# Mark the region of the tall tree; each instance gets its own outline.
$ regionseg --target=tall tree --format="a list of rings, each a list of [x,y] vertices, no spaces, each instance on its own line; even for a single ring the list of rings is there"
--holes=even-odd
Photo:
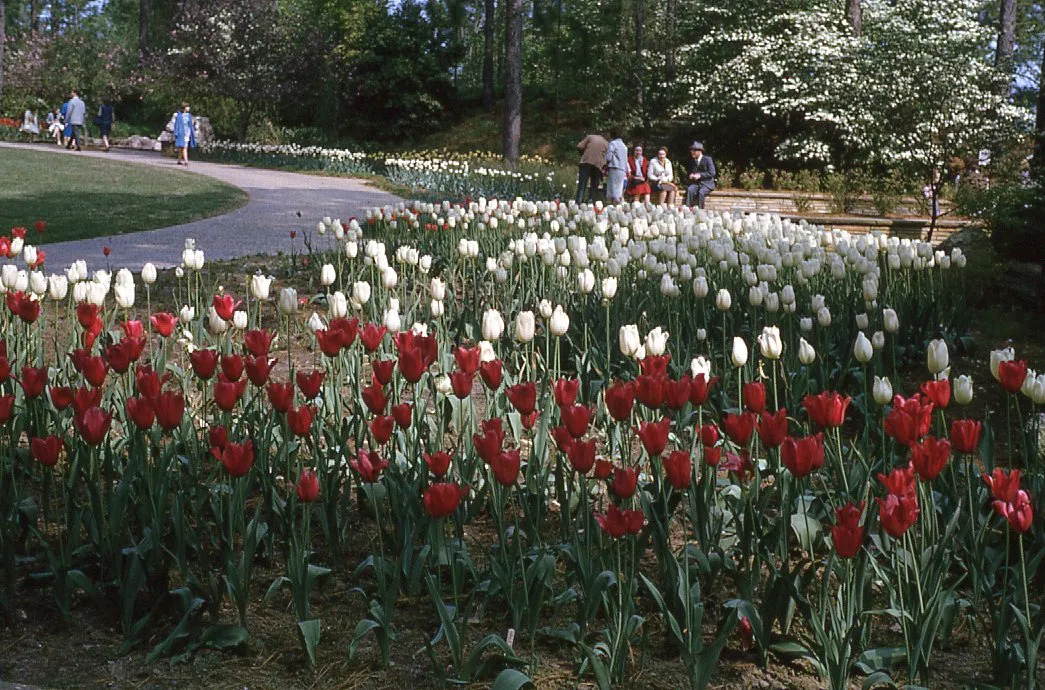
[[[645,17],[645,9],[644,0],[634,0],[635,16],[635,61],[636,87],[636,97],[637,105],[642,111],[644,98],[643,70],[642,66],[644,62],[642,53],[644,45]]]
[[[6,42],[6,5],[5,0],[0,0],[0,98],[3,94],[4,80],[4,61]]]
[[[521,131],[522,82],[522,41],[523,15],[522,0],[503,0],[506,20],[506,61],[505,106],[503,136],[503,154],[506,162],[513,166],[518,162]]]
[[[139,64],[144,65],[148,52],[148,32],[150,17],[150,0],[140,0],[138,30],[138,50]]]
[[[1036,110],[1036,122],[1035,127],[1036,141],[1034,153],[1032,160],[1037,178],[1041,184],[1045,186],[1045,44],[1043,44],[1040,77]]]
[[[860,37],[862,29],[862,11],[861,0],[847,0],[846,9],[846,16],[852,28],[854,36]]]
[[[1016,28],[1017,0],[1000,0],[999,13],[999,27],[995,55],[995,67],[1000,71],[996,92],[1000,95],[1004,96],[1008,95],[1013,68],[1013,55],[1015,46]]]
[[[496,12],[495,0],[484,0],[484,10],[483,33],[484,41],[483,48],[482,81],[483,88],[482,92],[483,104],[486,109],[492,109],[494,102],[494,43]]]

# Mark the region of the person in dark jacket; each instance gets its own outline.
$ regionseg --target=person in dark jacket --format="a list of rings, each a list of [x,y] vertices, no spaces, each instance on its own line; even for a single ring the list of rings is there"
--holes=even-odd
[[[109,99],[105,99],[99,109],[96,122],[99,126],[104,148],[107,153],[110,149],[110,143],[109,138],[111,134],[111,129],[115,120],[114,109]]]
[[[704,154],[704,148],[702,142],[696,141],[690,146],[691,158],[685,163],[687,188],[686,201],[687,206],[695,206],[704,209],[706,197],[715,189],[715,180],[716,170],[712,159]]]

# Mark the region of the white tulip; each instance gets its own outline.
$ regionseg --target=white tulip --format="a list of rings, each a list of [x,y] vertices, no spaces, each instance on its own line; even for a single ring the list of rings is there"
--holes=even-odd
[[[149,285],[154,283],[157,279],[157,270],[154,264],[150,262],[144,265],[141,270],[141,278],[144,284]]]
[[[340,291],[336,291],[327,297],[328,316],[331,318],[343,318],[347,316],[348,310],[348,302],[346,296]]]
[[[478,343],[480,350],[480,362],[489,362],[497,359],[497,355],[491,342],[483,340]]]
[[[504,330],[504,322],[500,313],[494,309],[487,309],[483,315],[481,325],[481,331],[484,339],[490,341],[495,341],[499,340]]]
[[[252,295],[256,300],[265,301],[269,299],[271,285],[273,278],[265,276],[259,273],[252,276],[250,286]]]
[[[693,279],[692,288],[694,296],[698,299],[703,299],[709,294],[709,286],[705,276],[698,276]]]
[[[327,326],[317,312],[313,312],[309,318],[307,324],[310,331],[314,332],[326,330]],[[244,328],[246,321],[244,312],[244,314]],[[239,314],[240,312],[235,313]]]
[[[430,294],[432,299],[441,301],[446,299],[446,285],[444,281],[437,277],[431,279],[430,288]]]
[[[780,358],[782,351],[782,344],[779,327],[773,326],[765,326],[757,339],[762,356],[768,359],[775,360]]]
[[[115,301],[120,308],[129,309],[133,307],[135,302],[135,288],[133,284],[122,284],[118,283],[114,289]]]
[[[635,357],[635,356],[642,344],[637,325],[622,325],[619,330],[619,346],[623,355],[627,357]]]
[[[885,346],[885,336],[884,332],[880,331],[875,331],[872,335],[871,340],[873,349],[877,351],[883,349]]]
[[[704,375],[706,380],[710,380],[711,376],[711,361],[701,356],[699,356],[691,360],[690,370],[692,375],[694,378],[700,375]]]
[[[999,364],[1003,361],[1012,361],[1015,357],[1015,353],[1013,347],[991,351],[990,356],[990,367],[992,374],[996,380],[1000,380],[999,373]]]
[[[581,294],[589,294],[593,291],[595,283],[595,278],[594,274],[591,270],[586,268],[577,275],[578,288]]]
[[[899,328],[899,322],[897,314],[895,310],[890,308],[883,309],[883,324],[884,330],[888,333],[896,333]]]
[[[611,276],[603,279],[601,283],[601,291],[603,300],[612,300],[615,296],[617,292],[618,286],[617,278]]]
[[[430,314],[433,319],[437,319],[444,315],[445,311],[445,304],[443,301],[436,299],[432,299],[430,303]]]
[[[728,290],[723,288],[716,293],[716,308],[721,311],[728,311],[731,307],[731,296]]]
[[[744,340],[739,337],[734,337],[733,342],[733,346],[731,354],[732,363],[737,367],[742,367],[747,363],[748,357],[748,349]]]
[[[435,384],[437,392],[445,396],[450,396],[453,392],[453,388],[449,376],[444,374],[438,377]]]
[[[799,361],[804,365],[809,366],[816,360],[816,354],[815,350],[810,343],[803,338],[800,337],[798,351]]]
[[[557,305],[554,310],[548,324],[549,330],[553,336],[558,337],[565,335],[569,328],[570,318],[563,309],[561,305]]]
[[[179,319],[181,324],[186,324],[192,321],[195,317],[195,312],[194,308],[188,305],[184,305],[180,310]]]
[[[394,269],[389,266],[381,273],[382,286],[387,290],[392,290],[398,285],[398,275]]]
[[[22,238],[14,237],[11,241],[9,252],[9,256],[16,257],[23,252],[24,241]]]
[[[384,315],[383,323],[390,333],[396,333],[401,330],[402,326],[401,318],[397,309],[387,309]]]
[[[550,301],[546,299],[542,299],[539,303],[538,308],[538,312],[542,319],[546,321],[551,318],[553,311],[553,307]]]
[[[859,330],[866,330],[869,325],[869,316],[865,313],[860,313],[855,316],[855,321],[856,325]]]
[[[48,279],[48,296],[53,300],[59,301],[63,299],[67,296],[69,282],[66,276],[62,275],[51,275]]]
[[[39,297],[48,292],[48,280],[46,275],[38,271],[32,271],[29,276],[29,286],[32,293]]]
[[[215,308],[212,305],[209,310],[207,326],[210,333],[214,335],[219,335],[225,333],[228,328],[227,322],[218,315]]]
[[[854,356],[859,363],[865,364],[871,360],[873,356],[873,348],[871,343],[861,330],[857,335],[853,350]]]
[[[956,403],[960,405],[968,405],[972,400],[974,395],[972,378],[968,375],[963,375],[956,377],[953,381],[953,396]]]
[[[361,305],[367,304],[371,296],[371,286],[366,281],[356,281],[352,287],[352,299],[357,303]]]
[[[320,274],[320,281],[323,286],[330,286],[336,281],[336,271],[333,265],[328,263],[322,266]]]
[[[108,292],[108,285],[94,281],[87,282],[87,302],[95,306],[103,306]]]
[[[830,326],[832,321],[832,317],[829,310],[826,306],[820,308],[817,313],[817,321],[820,326],[826,328]]]
[[[891,402],[893,395],[893,390],[890,382],[888,378],[875,376],[873,386],[873,397],[876,403],[883,406]]]
[[[515,340],[521,343],[529,343],[534,339],[536,326],[534,312],[526,310],[521,312],[516,316],[514,334]]]
[[[660,356],[665,353],[669,334],[667,331],[663,331],[659,325],[648,333],[644,343],[647,354],[656,356]]]
[[[232,322],[233,326],[237,329],[242,330],[246,329],[248,324],[248,317],[246,311],[239,310],[234,312]]]
[[[297,312],[298,307],[297,292],[295,288],[285,287],[280,292],[277,306],[279,313],[286,315],[291,315]]]
[[[929,371],[934,375],[942,373],[949,365],[949,353],[947,345],[945,341],[941,339],[934,339],[929,342],[927,350],[927,363]]]
[[[802,317],[799,322],[800,330],[807,333],[812,331],[813,326],[813,322],[811,318],[807,317]]]
[[[703,341],[707,339],[707,333],[706,329],[698,328],[696,332],[696,336],[698,341]]]
[[[180,266],[179,266],[175,268],[175,276],[178,280],[179,279],[183,278],[185,274],[184,269]]]

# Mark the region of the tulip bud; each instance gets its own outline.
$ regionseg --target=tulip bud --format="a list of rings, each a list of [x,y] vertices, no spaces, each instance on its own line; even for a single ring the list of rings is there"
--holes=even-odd
[[[865,364],[871,360],[873,356],[873,349],[870,341],[861,330],[857,335],[853,350],[854,356],[859,363]]]
[[[594,274],[591,270],[586,268],[577,275],[578,287],[581,294],[588,294],[592,292],[594,288],[595,280]]]
[[[514,336],[517,341],[521,343],[528,343],[532,341],[535,336],[535,314],[531,311],[524,311],[517,314],[515,321],[515,331]]]
[[[694,278],[692,285],[693,294],[698,299],[703,299],[709,294],[709,286],[705,276],[700,275]]]
[[[731,297],[729,291],[723,288],[718,291],[716,298],[716,308],[721,311],[728,311],[731,307]]]
[[[441,301],[446,299],[446,287],[445,283],[441,278],[436,277],[431,279],[430,288],[430,292],[432,299]]]
[[[658,326],[647,334],[645,341],[645,348],[648,355],[659,356],[665,354],[669,333],[663,330]]]
[[[618,284],[616,277],[607,277],[602,280],[601,287],[602,296],[603,300],[612,300],[615,296],[617,292]]]
[[[248,320],[246,311],[235,311],[233,315],[233,325],[236,329],[243,330],[247,328]]]
[[[952,392],[954,401],[960,405],[968,405],[972,400],[974,395],[973,390],[973,383],[972,378],[968,375],[962,375],[955,378],[952,383]]]
[[[798,351],[799,361],[804,365],[809,366],[815,361],[816,355],[815,349],[811,345],[810,343],[803,338],[800,338]]]
[[[42,272],[36,271],[32,271],[29,276],[29,286],[32,293],[39,297],[48,292],[48,279]]]
[[[747,363],[748,357],[748,349],[744,340],[739,337],[734,337],[733,342],[733,346],[731,354],[731,359],[735,367],[742,367]]]
[[[821,327],[826,328],[831,325],[832,319],[829,309],[825,306],[820,308],[817,312],[817,322]]]
[[[619,346],[623,355],[630,358],[635,356],[642,344],[637,325],[632,324],[620,327],[619,332]]]
[[[862,331],[867,329],[869,325],[869,318],[866,313],[862,313],[855,316],[855,320],[857,328]]]
[[[347,316],[348,310],[348,305],[346,296],[341,291],[336,291],[327,297],[328,316],[331,318],[343,318]]]
[[[883,309],[883,324],[884,330],[888,333],[896,333],[899,328],[899,320],[896,311],[890,308]]]
[[[500,313],[494,309],[489,309],[484,312],[481,324],[481,331],[484,339],[490,341],[495,341],[499,340],[504,330],[504,322]]]
[[[813,322],[811,318],[807,317],[802,317],[799,322],[800,330],[807,333],[812,331],[813,326]]]
[[[949,354],[946,342],[941,339],[934,339],[929,342],[927,350],[927,363],[929,371],[934,375],[942,373],[949,365]]]
[[[437,319],[444,315],[445,311],[445,304],[442,300],[432,299],[430,305],[430,314],[433,319]]]
[[[382,286],[387,290],[392,290],[398,285],[398,275],[395,270],[395,269],[389,266],[382,271],[381,276]]]
[[[144,284],[149,285],[154,283],[157,279],[157,269],[151,262],[144,265],[141,270],[141,278]]]
[[[761,355],[767,359],[776,360],[780,358],[782,351],[782,343],[779,328],[775,326],[766,326],[757,340],[760,348]]]
[[[542,319],[546,321],[552,317],[553,309],[551,302],[547,299],[543,299],[539,302],[538,311]]]
[[[893,390],[890,382],[888,378],[875,376],[873,387],[873,397],[876,403],[880,405],[886,405],[893,399]]]
[[[287,287],[280,291],[277,307],[279,312],[284,315],[290,315],[296,313],[298,307],[297,298],[297,291],[293,288]]]
[[[401,330],[402,326],[400,314],[397,309],[387,309],[384,315],[383,323],[390,333],[395,333]]]
[[[365,305],[369,300],[371,296],[371,286],[367,283],[363,281],[357,281],[352,288],[352,297],[359,305]]]
[[[883,349],[885,345],[885,334],[881,331],[875,331],[872,335],[871,340],[873,349],[877,351]]]
[[[570,321],[569,317],[563,309],[561,305],[557,305],[554,310],[549,322],[549,330],[553,336],[558,337],[565,335],[568,330]]]
[[[327,286],[332,285],[336,279],[336,272],[334,266],[328,263],[322,266],[320,274],[320,281],[322,285]]]

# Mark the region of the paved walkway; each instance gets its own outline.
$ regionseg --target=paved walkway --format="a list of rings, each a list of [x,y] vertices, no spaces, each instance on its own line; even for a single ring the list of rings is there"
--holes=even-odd
[[[189,172],[205,175],[245,190],[250,200],[239,209],[223,215],[176,226],[136,233],[49,244],[44,245],[50,270],[57,271],[78,259],[86,259],[90,268],[125,267],[136,270],[149,261],[161,268],[179,265],[186,238],[194,238],[209,260],[229,259],[258,254],[273,254],[290,250],[289,230],[298,229],[297,250],[302,251],[301,231],[315,226],[324,216],[345,219],[361,215],[364,208],[398,202],[399,198],[356,179],[303,174],[203,162],[190,162]],[[99,157],[128,164],[142,164],[181,170],[174,160],[157,153],[114,149],[108,153],[97,151],[61,152],[66,155]],[[14,146],[52,151],[58,148],[1,143],[0,146]],[[107,261],[103,253],[105,245],[112,249]]]

